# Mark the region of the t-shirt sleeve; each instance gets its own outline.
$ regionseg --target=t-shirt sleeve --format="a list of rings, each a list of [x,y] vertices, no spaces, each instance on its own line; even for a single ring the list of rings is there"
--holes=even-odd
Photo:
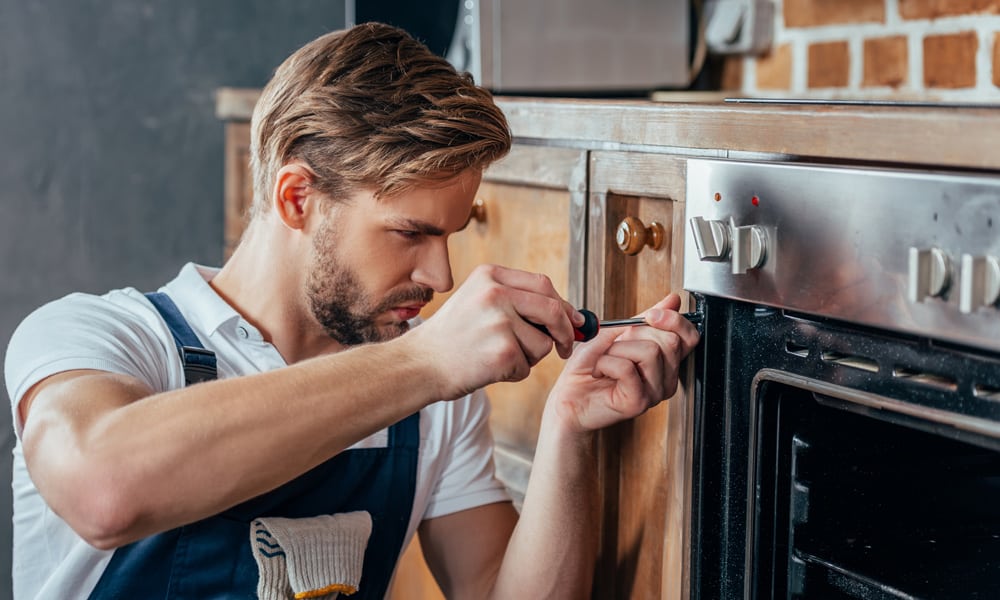
[[[164,391],[172,369],[164,364],[168,349],[156,329],[162,326],[151,306],[142,299],[119,292],[116,297],[72,294],[44,305],[33,312],[17,327],[8,344],[5,361],[5,383],[12,406],[16,434],[20,436],[23,425],[18,418],[18,405],[25,392],[42,379],[60,372],[79,369],[94,369],[129,375],[144,381],[155,391]]]
[[[448,458],[434,489],[423,518],[429,519],[496,502],[511,501],[510,497],[503,484],[496,478],[493,456],[493,440],[489,425],[490,405],[484,392],[479,390],[464,400],[458,401],[454,407],[452,427],[452,443],[447,454]]]

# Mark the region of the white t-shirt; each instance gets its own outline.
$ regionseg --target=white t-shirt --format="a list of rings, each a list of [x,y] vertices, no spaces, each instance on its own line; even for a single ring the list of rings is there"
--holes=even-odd
[[[74,369],[96,369],[131,375],[147,383],[156,393],[184,386],[183,368],[169,329],[142,293],[130,287],[102,295],[72,294],[42,306],[26,318],[11,337],[5,364],[6,383],[13,411],[17,442],[13,454],[13,582],[15,599],[87,598],[110,560],[113,551],[101,551],[87,544],[45,504],[32,482],[25,466],[20,437],[23,424],[19,422],[17,406],[21,397],[33,384],[54,373]],[[494,475],[492,440],[488,425],[489,405],[481,390],[457,401],[434,403],[421,411],[418,471],[413,508],[404,546],[411,540],[420,521],[511,498]],[[267,371],[286,365],[274,347],[206,284],[218,271],[188,263],[165,288],[203,344],[216,353],[219,379]],[[359,442],[354,448],[386,446],[386,429]]]

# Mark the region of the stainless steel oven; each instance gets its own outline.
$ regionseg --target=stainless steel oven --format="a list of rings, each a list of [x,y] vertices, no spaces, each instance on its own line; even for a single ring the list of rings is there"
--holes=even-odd
[[[696,351],[691,598],[1000,598],[1000,178],[997,174],[694,159],[688,164],[684,287],[693,293],[704,316],[702,343]]]

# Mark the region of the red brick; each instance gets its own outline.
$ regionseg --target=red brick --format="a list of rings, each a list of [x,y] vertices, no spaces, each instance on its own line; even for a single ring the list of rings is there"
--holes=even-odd
[[[992,58],[993,74],[993,82],[995,86],[1000,87],[1000,32],[994,33]]]
[[[849,82],[849,75],[850,59],[848,43],[844,41],[836,41],[812,44],[809,46],[808,59],[808,87],[815,88],[846,87]]]
[[[984,13],[1000,13],[1000,0],[899,0],[899,13],[905,19],[932,19],[944,16],[949,16]]]
[[[869,22],[885,22],[885,9],[884,0],[784,0],[783,9],[785,26],[789,28],[819,26],[833,24]]]
[[[976,55],[978,48],[978,39],[975,31],[954,34],[928,36],[923,39],[924,83],[927,88],[961,88],[974,87],[976,83]]]
[[[791,89],[792,65],[792,50],[790,44],[783,44],[756,60],[756,76],[758,89],[777,90],[787,90]]]
[[[863,86],[869,87],[876,86],[884,86],[897,87],[907,82],[908,66],[908,54],[907,39],[904,35],[891,37],[865,40],[863,50],[864,71],[863,76]]]

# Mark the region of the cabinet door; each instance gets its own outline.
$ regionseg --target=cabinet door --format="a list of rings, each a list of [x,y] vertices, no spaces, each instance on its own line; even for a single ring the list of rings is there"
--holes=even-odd
[[[571,149],[515,145],[509,155],[488,169],[477,195],[478,214],[465,229],[449,237],[449,248],[453,274],[457,288],[477,265],[490,263],[547,274],[558,292],[576,305],[582,306],[586,217],[586,152]],[[554,352],[537,364],[528,379],[515,383],[499,383],[487,387],[492,409],[491,426],[494,437],[497,474],[507,487],[519,509],[525,493],[545,400],[551,387],[562,368],[563,362]],[[395,600],[442,598],[423,562],[418,543],[413,543],[405,552],[398,571],[391,598]],[[441,294],[429,305],[421,316],[429,318],[451,294]]]
[[[225,126],[224,225],[224,259],[228,260],[239,241],[245,228],[249,209],[253,195],[253,183],[249,167],[250,149],[250,123],[230,120]]]
[[[603,515],[601,551],[595,584],[595,598],[687,598],[688,526],[690,475],[690,400],[686,383],[691,380],[690,372],[684,373],[678,393],[641,416],[601,432]],[[682,290],[685,159],[667,155],[618,152],[594,152],[590,160],[590,222],[587,285],[588,303],[605,318],[630,317],[655,303],[671,291]],[[638,253],[629,256],[618,245],[641,240],[642,231],[650,244],[658,239],[659,248],[640,244]],[[628,229],[621,224],[631,218]]]

